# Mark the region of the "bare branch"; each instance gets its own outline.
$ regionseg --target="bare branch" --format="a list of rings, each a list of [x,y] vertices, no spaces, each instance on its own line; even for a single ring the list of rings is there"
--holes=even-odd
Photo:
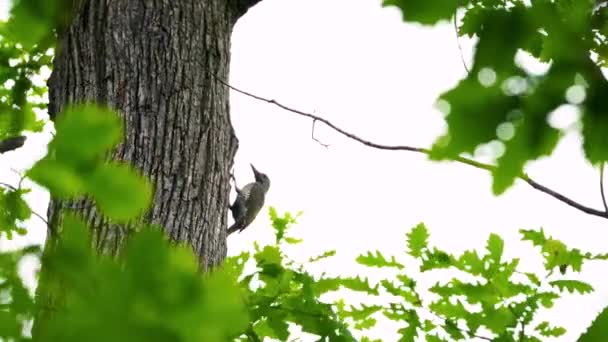
[[[534,188],[553,197],[562,202],[583,212],[588,214],[605,218],[608,218],[608,212],[588,207],[577,202],[559,193],[536,182],[530,178],[526,175],[522,175],[518,177],[525,181],[529,184]]]
[[[603,204],[605,211],[608,212],[608,207],[604,190],[604,186],[603,182],[604,178],[604,168],[605,164],[602,162],[600,165],[600,182],[599,187],[600,185],[600,191]]]
[[[25,136],[15,136],[17,137],[12,137],[1,140],[0,141],[0,154],[14,150],[24,145],[26,138]]]
[[[430,149],[404,145],[389,145],[379,144],[362,138],[352,133],[345,131],[324,118],[286,106],[273,99],[265,98],[234,87],[218,77],[213,75],[218,82],[237,92],[260,101],[274,105],[289,112],[308,118],[314,121],[318,121],[323,123],[337,132],[351,139],[369,147],[382,150],[415,152],[427,155],[431,153]],[[548,195],[572,207],[590,215],[596,216],[608,219],[608,210],[599,210],[586,206],[575,201],[566,196],[538,183],[532,179],[527,174],[523,173],[516,177],[526,182],[535,189]],[[459,156],[452,159],[454,161],[488,171],[492,171],[496,169],[495,165],[488,164],[479,162],[469,158]]]

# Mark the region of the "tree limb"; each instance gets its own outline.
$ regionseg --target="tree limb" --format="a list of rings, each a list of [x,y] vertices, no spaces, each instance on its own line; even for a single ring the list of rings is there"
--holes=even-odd
[[[24,145],[26,138],[25,136],[15,136],[17,137],[12,137],[4,139],[5,140],[0,140],[0,154],[14,150]]]
[[[242,16],[252,7],[261,1],[262,0],[232,0],[232,5],[233,7],[236,11],[235,16],[235,20],[237,20]]]
[[[275,100],[259,96],[237,88],[229,84],[215,75],[213,75],[216,80],[234,91],[263,102],[269,103],[289,112],[311,119],[313,122],[318,121],[323,123],[337,132],[351,139],[369,147],[382,150],[415,152],[423,154],[430,155],[431,151],[427,148],[403,145],[386,145],[373,142],[362,138],[352,133],[345,131],[328,120],[310,113],[289,107]],[[572,207],[590,215],[596,216],[608,219],[608,210],[600,210],[589,207],[575,201],[566,196],[536,182],[526,174],[522,173],[516,177],[529,184],[533,188],[554,198]],[[483,163],[462,156],[458,156],[452,159],[454,161],[488,171],[492,171],[496,169],[495,165]]]
[[[604,208],[607,213],[608,211],[608,207],[605,194],[604,187],[604,168],[605,164],[601,162],[600,167],[600,181],[599,183],[601,196]]]

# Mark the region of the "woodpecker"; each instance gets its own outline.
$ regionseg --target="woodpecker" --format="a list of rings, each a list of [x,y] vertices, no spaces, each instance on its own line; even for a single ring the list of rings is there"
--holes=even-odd
[[[235,187],[237,194],[237,196],[234,202],[230,207],[234,221],[234,223],[228,229],[228,235],[238,231],[240,232],[245,229],[248,225],[252,223],[263,206],[266,194],[269,189],[270,183],[268,176],[260,172],[251,164],[250,165],[254,174],[255,182],[247,184],[241,189],[239,189],[235,182]]]

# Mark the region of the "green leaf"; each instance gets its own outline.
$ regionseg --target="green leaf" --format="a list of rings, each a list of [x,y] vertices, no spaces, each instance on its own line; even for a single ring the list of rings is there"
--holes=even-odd
[[[90,246],[89,229],[77,219],[67,215],[64,221],[62,238],[44,258],[45,267],[51,267],[55,273],[51,280],[65,292],[65,306],[58,307],[51,318],[44,341],[80,342],[85,335],[87,341],[97,342],[108,341],[225,341],[247,329],[248,319],[240,292],[232,275],[218,270],[201,276],[196,258],[190,248],[172,246],[161,231],[152,227],[139,232],[133,232],[127,243],[126,257],[118,262],[108,257],[96,255]]]
[[[308,261],[310,263],[319,261],[333,256],[337,253],[336,252],[335,250],[328,250],[330,251],[326,251],[320,255],[309,258]]]
[[[427,251],[423,260],[422,264],[419,270],[423,272],[435,269],[439,269],[448,268],[454,266],[458,263],[452,255],[438,249],[434,247],[433,251]]]
[[[418,315],[415,310],[411,310],[407,311],[408,317],[407,326],[399,329],[398,331],[401,335],[401,338],[397,341],[402,342],[414,342],[418,336],[418,330],[421,326],[420,320]]]
[[[370,329],[376,325],[377,321],[375,318],[371,317],[367,317],[355,323],[354,328],[360,330],[365,330]]]
[[[284,311],[278,311],[274,310],[267,318],[267,323],[271,328],[273,330],[274,334],[278,339],[282,341],[286,341],[289,337],[289,326],[286,321],[287,315]]]
[[[519,230],[522,235],[522,241],[528,241],[532,242],[534,246],[543,246],[547,241],[548,240],[544,233],[544,231],[541,227],[540,231],[521,229]]]
[[[541,285],[541,281],[540,280],[535,274],[531,273],[525,273],[526,276],[531,283],[537,286],[539,286]]]
[[[404,22],[405,21],[417,22],[423,24],[429,25],[434,24],[441,20],[447,20],[455,13],[458,3],[458,2],[447,0],[426,1],[408,0],[384,0],[382,5],[385,7],[388,6],[397,6],[402,12]]]
[[[428,242],[429,234],[427,229],[423,223],[420,223],[410,231],[407,235],[408,254],[414,257],[418,258],[422,256],[422,251],[428,248]]]
[[[397,262],[393,255],[390,260],[385,257],[380,251],[375,251],[375,254],[369,251],[364,255],[359,255],[356,259],[357,263],[370,267],[393,267],[398,269],[402,269],[405,267],[401,263]]]
[[[264,275],[272,277],[277,277],[282,273],[283,269],[282,262],[283,258],[281,253],[279,249],[275,246],[265,246],[261,251],[255,253],[254,257],[259,268],[261,268]]]
[[[67,13],[71,10],[69,1],[20,0],[15,2],[11,10],[9,21],[4,29],[11,39],[13,39],[30,48],[38,44],[43,40],[52,37],[53,31],[66,22],[68,17]]]
[[[544,292],[542,293],[536,294],[534,297],[538,299],[542,306],[546,308],[551,308],[554,304],[555,300],[559,299],[561,297],[557,294],[552,292]]]
[[[496,139],[496,129],[498,125],[506,121],[509,113],[514,111],[517,107],[518,101],[516,97],[505,95],[499,85],[495,85],[487,87],[479,83],[477,75],[472,73],[458,84],[455,88],[441,95],[439,100],[446,101],[450,109],[446,119],[448,130],[447,134],[437,139],[432,148],[430,156],[433,160],[454,158],[464,152],[473,153],[478,145],[492,141]]]
[[[368,279],[357,276],[357,277],[340,278],[340,283],[342,286],[351,290],[365,292],[372,295],[379,295],[378,289],[378,285],[372,287],[370,284]]]
[[[594,291],[593,287],[589,284],[581,281],[575,280],[557,280],[553,281],[548,282],[551,286],[556,287],[562,292],[566,290],[571,293],[577,292],[581,294],[590,293]]]
[[[402,284],[396,284],[386,279],[381,280],[380,283],[385,290],[390,294],[396,296],[401,297],[407,302],[419,308],[422,304],[420,297],[415,290],[415,281],[407,276],[401,276],[400,280]]]
[[[446,342],[448,341],[444,339],[439,337],[436,335],[426,335],[425,337],[427,342]]]
[[[274,207],[269,207],[269,214],[272,225],[275,230],[275,243],[279,244],[282,240],[286,240],[287,243],[293,244],[298,239],[288,238],[285,235],[291,225],[297,223],[296,217],[302,215],[299,213],[294,217],[288,212],[284,212],[283,216],[279,216],[279,215]]]
[[[578,342],[592,342],[603,341],[608,335],[608,308],[604,308],[600,314],[596,317],[592,323],[584,333],[579,337]]]
[[[493,233],[492,233],[489,238],[487,242],[486,248],[490,254],[490,256],[494,261],[496,263],[500,263],[504,248],[504,242],[501,237]]]
[[[456,267],[461,270],[469,273],[473,275],[481,275],[484,270],[484,263],[475,250],[471,250],[469,251],[465,251],[459,258],[457,262]]]
[[[546,337],[557,337],[561,336],[566,333],[566,329],[562,327],[551,327],[549,323],[545,321],[536,326],[535,329],[537,331],[543,336]]]
[[[30,190],[18,189],[6,191],[0,186],[0,238],[2,233],[6,234],[6,238],[10,240],[12,239],[12,234],[15,232],[24,236],[27,231],[23,228],[23,222],[31,217],[32,212],[26,201],[21,197]],[[0,284],[0,290],[1,288],[1,282]]]
[[[605,95],[608,91],[608,83],[595,66],[590,66],[595,70],[598,75],[593,78],[594,82],[592,87],[585,89],[587,94],[582,118],[583,128],[583,146],[586,158],[593,164],[608,161],[608,133],[608,105],[605,100]]]
[[[350,310],[343,310],[341,313],[342,316],[351,318],[357,321],[363,320],[374,314],[382,309],[382,306],[378,305],[370,305],[360,304],[360,309],[350,305]]]
[[[505,307],[498,307],[500,308],[485,310],[484,312],[486,316],[485,324],[488,329],[493,332],[500,335],[504,332],[507,327],[514,327],[518,323],[517,319],[509,309]]]
[[[59,161],[52,159],[47,156],[39,161],[27,172],[27,176],[38,184],[47,188],[53,196],[60,198],[68,198],[75,197],[82,194],[85,189],[85,182],[79,173],[68,165]]]
[[[495,195],[501,194],[514,183],[516,178],[522,174],[525,165],[527,161],[536,159],[543,156],[550,155],[555,148],[561,136],[558,130],[551,127],[547,122],[546,115],[557,107],[561,103],[557,102],[547,106],[548,100],[542,108],[533,108],[532,105],[525,107],[525,117],[523,121],[516,126],[514,137],[505,143],[505,153],[498,159],[497,166],[492,172],[493,178],[493,183],[492,188]],[[542,93],[540,88],[535,92],[544,98],[551,98],[551,95]],[[528,102],[533,101],[528,97]]]
[[[122,124],[117,114],[110,110],[99,107],[95,105],[77,105],[68,107],[65,111],[58,116],[55,123],[55,127],[57,132],[53,140],[49,145],[49,150],[55,152],[55,157],[60,161],[76,166],[81,165],[95,161],[100,158],[103,154],[119,143],[123,135],[122,130]]]
[[[124,222],[137,217],[147,209],[150,204],[152,196],[151,186],[145,178],[141,176],[134,170],[126,165],[116,164],[104,164],[97,168],[88,180],[87,185],[89,191],[95,198],[97,204],[104,214],[118,221]]]
[[[289,244],[298,244],[302,242],[304,240],[290,237],[285,237],[284,240]]]

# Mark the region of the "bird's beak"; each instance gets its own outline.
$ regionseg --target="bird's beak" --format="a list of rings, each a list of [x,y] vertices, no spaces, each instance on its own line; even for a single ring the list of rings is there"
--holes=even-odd
[[[250,164],[251,167],[254,173],[255,178],[257,179],[259,174],[261,173],[252,165],[254,164]]]

